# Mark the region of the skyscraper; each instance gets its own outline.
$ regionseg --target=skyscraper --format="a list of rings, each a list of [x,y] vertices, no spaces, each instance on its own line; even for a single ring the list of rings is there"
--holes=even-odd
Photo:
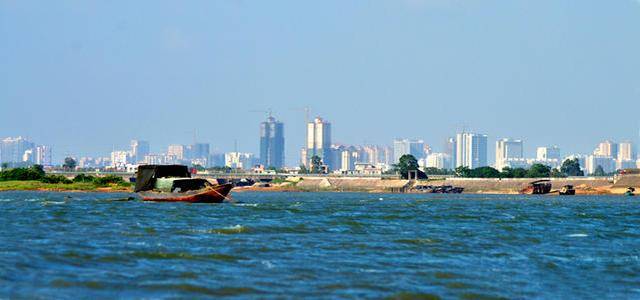
[[[41,145],[36,147],[35,156],[35,163],[44,166],[51,166],[52,164],[52,150],[50,146]]]
[[[325,165],[331,165],[331,124],[318,116],[314,121],[307,124],[306,154],[306,166],[310,166],[311,159],[314,155],[320,157]]]
[[[561,156],[560,153],[560,148],[556,146],[546,146],[544,147],[538,147],[536,153],[536,160],[541,161],[556,160],[560,161]]]
[[[611,157],[615,159],[617,159],[618,153],[618,144],[608,140],[601,142],[596,149],[595,149],[593,154],[597,156],[602,156]]]
[[[425,157],[424,144],[423,140],[398,139],[397,139],[394,142],[394,159],[396,163],[399,162],[400,158],[404,155],[408,154],[413,156],[417,159],[421,159]]]
[[[618,159],[621,160],[634,160],[635,158],[634,156],[632,143],[629,141],[624,141],[619,144],[618,151]]]
[[[260,125],[260,163],[266,167],[273,167],[280,168],[284,167],[284,126],[282,122],[278,122],[273,116],[269,116],[267,120]]]
[[[195,143],[189,147],[189,158],[194,159],[208,159],[210,152],[210,144],[208,143]]]
[[[170,156],[172,160],[181,160],[185,159],[185,148],[187,148],[183,145],[175,144],[168,146],[167,155],[168,156]]]
[[[487,135],[471,133],[459,133],[456,137],[456,167],[464,166],[472,169],[480,167],[487,166]]]
[[[18,136],[20,137],[13,138],[9,137],[2,140],[0,144],[0,163],[6,163],[13,164],[22,162],[25,152],[34,148],[34,144],[25,138]]]
[[[150,146],[148,141],[138,140],[131,140],[131,158],[133,162],[134,163],[138,163],[144,161],[145,156],[149,154],[150,152]]]
[[[446,169],[455,169],[457,161],[456,156],[456,148],[457,150],[456,143],[456,138],[452,137],[450,137],[445,141],[445,145],[444,147],[445,151],[444,153],[448,154],[450,158],[450,164],[446,166]]]
[[[501,170],[506,166],[509,159],[523,159],[523,144],[522,140],[516,140],[507,138],[503,138],[496,141],[496,156],[495,165],[496,169]]]

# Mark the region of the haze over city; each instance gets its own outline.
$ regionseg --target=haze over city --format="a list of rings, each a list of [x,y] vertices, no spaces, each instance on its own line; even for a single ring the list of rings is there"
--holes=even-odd
[[[0,50],[0,97],[4,114],[0,120],[0,136],[23,136],[53,147],[56,162],[66,155],[85,156],[107,155],[113,150],[127,147],[131,138],[151,141],[151,152],[163,152],[170,143],[190,144],[196,131],[197,141],[210,143],[212,151],[232,151],[236,142],[240,151],[259,153],[259,123],[265,119],[268,108],[285,124],[286,164],[296,166],[305,137],[305,107],[311,107],[310,117],[321,116],[331,122],[334,143],[392,145],[394,138],[418,138],[440,152],[445,139],[465,128],[489,135],[489,159],[493,160],[494,140],[504,137],[523,139],[526,156],[534,156],[535,146],[559,145],[564,153],[590,153],[602,139],[638,141],[640,97],[640,4],[636,1],[440,1],[325,1],[321,3],[224,1],[204,2],[188,7],[162,1],[137,1],[121,6],[79,1],[50,2],[0,1],[0,36],[4,42]]]

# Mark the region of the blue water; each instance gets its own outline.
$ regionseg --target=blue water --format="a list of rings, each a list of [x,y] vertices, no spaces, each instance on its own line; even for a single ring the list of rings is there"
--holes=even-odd
[[[380,298],[387,297],[408,298],[421,297],[462,298],[640,298],[640,198],[622,197],[563,197],[448,195],[401,195],[346,193],[235,193],[240,204],[186,204],[125,201],[128,194],[0,192],[0,298],[180,298],[225,296],[243,298]]]

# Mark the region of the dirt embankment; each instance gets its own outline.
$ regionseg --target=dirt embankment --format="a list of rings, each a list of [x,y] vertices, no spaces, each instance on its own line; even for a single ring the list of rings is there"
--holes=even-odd
[[[531,182],[538,179],[489,179],[467,178],[452,178],[440,180],[417,181],[370,178],[330,177],[309,177],[293,182],[282,183],[263,187],[256,186],[237,189],[237,191],[247,190],[256,191],[323,191],[346,192],[412,192],[412,187],[416,185],[431,185],[435,186],[448,185],[464,188],[464,193],[481,194],[518,194],[523,190],[528,187]],[[577,178],[557,178],[551,179],[553,192],[559,190],[566,185],[573,185],[577,194],[588,195],[623,194],[628,187],[635,187],[640,190],[640,175],[632,178],[618,176],[614,178],[591,177]]]

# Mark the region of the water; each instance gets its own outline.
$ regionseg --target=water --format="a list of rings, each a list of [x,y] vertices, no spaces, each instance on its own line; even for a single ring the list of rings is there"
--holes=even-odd
[[[640,298],[640,199],[628,197],[566,197],[451,195],[404,195],[341,193],[235,193],[241,204],[185,204],[124,201],[128,194],[0,192],[0,298],[180,298],[225,296],[243,298],[381,298],[388,297],[495,298]]]

